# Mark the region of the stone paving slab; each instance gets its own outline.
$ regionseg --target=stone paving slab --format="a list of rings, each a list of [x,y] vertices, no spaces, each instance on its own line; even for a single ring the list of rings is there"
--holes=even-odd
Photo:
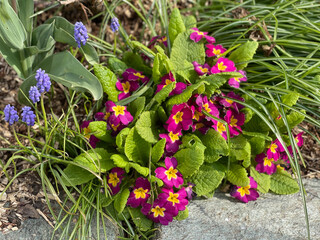
[[[228,194],[220,193],[216,193],[212,199],[204,200],[194,200],[189,206],[189,218],[182,221],[175,221],[167,226],[162,226],[158,240],[219,240],[231,239],[240,240],[298,240],[307,239],[306,227],[301,196],[299,193],[291,195],[279,195],[267,194],[263,195],[256,201],[247,204],[239,202],[232,198]],[[307,193],[307,203],[309,216],[311,235],[311,239],[316,240],[320,240],[320,181],[313,179],[305,181],[305,186]]]
[[[189,218],[182,221],[175,221],[167,226],[161,226],[161,230],[157,240],[246,240],[298,240],[307,239],[306,228],[303,208],[300,194],[288,195],[276,195],[270,194],[262,195],[257,201],[246,204],[237,201],[231,198],[229,194],[220,193],[216,193],[212,199],[204,200],[193,200],[189,206]],[[4,235],[0,232],[0,240],[46,240],[51,239],[52,229],[43,219],[27,219],[23,224],[22,228],[17,231],[8,233]],[[312,240],[320,240],[320,180],[310,179],[304,181],[307,194],[307,201]],[[114,227],[108,226],[108,239],[116,239],[116,233]],[[103,231],[101,227],[101,236],[103,236]],[[95,232],[95,226],[93,226],[93,232]],[[91,239],[97,239],[93,235]],[[59,238],[54,236],[54,240]]]

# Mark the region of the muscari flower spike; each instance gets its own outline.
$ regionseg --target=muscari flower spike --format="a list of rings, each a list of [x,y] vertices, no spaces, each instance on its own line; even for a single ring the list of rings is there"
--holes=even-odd
[[[12,125],[13,123],[18,121],[19,117],[16,110],[15,110],[14,106],[12,106],[9,104],[7,104],[4,109],[5,122],[6,121],[10,124],[8,125]]]
[[[122,168],[116,167],[117,168],[113,168],[108,175],[107,180],[108,186],[110,187],[112,195],[113,195],[119,192],[120,190],[120,185],[124,176],[123,176],[125,172]]]
[[[198,42],[203,38],[204,38],[210,43],[215,43],[215,38],[210,36],[208,36],[208,32],[203,32],[201,31],[197,28],[190,28],[194,31],[190,34],[190,39],[197,43]]]
[[[176,158],[172,157],[173,158],[167,157],[165,159],[165,164],[166,168],[162,167],[158,167],[155,171],[156,175],[157,178],[161,179],[164,183],[164,184],[170,188],[174,187],[179,188],[179,186],[183,184],[183,178],[181,173],[176,169],[177,165],[177,161]]]
[[[110,25],[112,32],[114,32],[118,31],[120,26],[119,21],[117,17],[113,17],[111,20],[111,24]]]
[[[83,23],[81,22],[77,22],[75,23],[74,32],[74,37],[78,45],[78,48],[82,47],[80,46],[83,45],[83,47],[86,43],[89,37],[88,38],[87,30]]]
[[[29,94],[29,98],[33,101],[31,102],[36,103],[40,101],[40,99],[41,93],[40,93],[38,88],[36,86],[32,86],[31,88],[30,86]]]
[[[178,211],[171,205],[165,200],[161,199],[156,199],[152,205],[148,203],[144,203],[142,206],[141,212],[154,222],[159,223],[163,225],[168,225],[168,223],[173,221],[173,217],[175,217],[178,213]]]
[[[21,115],[22,117],[22,121],[26,123],[29,126],[33,126],[35,123],[35,119],[36,115],[34,113],[31,109],[31,107],[26,106],[22,108],[22,112],[23,111]]]
[[[127,204],[128,205],[131,207],[135,208],[140,206],[146,202],[150,196],[150,191],[151,187],[150,183],[147,179],[140,177],[136,179],[135,185],[133,190],[130,194],[128,199]]]
[[[50,89],[51,85],[50,77],[45,72],[45,70],[42,70],[40,67],[36,72],[35,79],[37,80],[37,84],[36,85],[40,93],[40,94],[46,91],[47,93]]]
[[[243,202],[247,203],[249,201],[254,201],[259,197],[259,193],[255,190],[257,188],[257,184],[255,180],[251,177],[249,177],[250,181],[249,185],[245,187],[235,186],[233,188],[230,194],[232,196]]]
[[[172,189],[168,189],[164,188],[160,189],[164,192],[158,195],[158,198],[163,199],[167,201],[174,207],[179,211],[184,211],[189,202],[188,201],[186,198],[187,198],[187,194],[185,189],[184,187],[179,190],[180,191],[174,192],[174,190]]]
[[[256,156],[255,161],[258,163],[256,167],[256,170],[261,173],[265,173],[269,175],[271,175],[276,172],[277,168],[278,167],[274,164],[275,160],[272,158],[268,158],[266,154],[265,153],[261,153]]]

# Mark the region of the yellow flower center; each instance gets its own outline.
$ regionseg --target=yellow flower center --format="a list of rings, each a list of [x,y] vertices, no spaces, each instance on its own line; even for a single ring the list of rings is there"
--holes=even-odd
[[[208,73],[208,68],[202,68],[200,65],[199,69],[200,69],[202,73]]]
[[[205,126],[203,123],[196,123],[196,129],[199,129]]]
[[[177,177],[176,172],[177,174],[178,170],[173,168],[172,165],[166,172],[165,170],[165,174],[166,174],[169,181],[172,179],[170,178],[172,178],[176,179]]]
[[[140,188],[134,190],[135,198],[137,199],[141,198],[145,199],[146,198],[146,194],[148,191],[148,189],[144,189],[140,187]]]
[[[232,100],[226,99],[225,100],[230,104],[234,103],[233,102]]]
[[[152,207],[151,212],[153,212],[155,218],[159,216],[160,215],[162,217],[164,217],[164,211],[166,210],[165,208],[161,208],[158,206],[157,206],[153,208]]]
[[[235,118],[233,117],[235,116],[231,116],[230,123],[230,125],[234,127],[235,126],[237,126],[237,122],[239,121]]]
[[[226,131],[226,129],[223,123],[219,122],[217,124],[217,129],[220,134],[221,134],[221,133]]]
[[[183,121],[182,116],[183,116],[183,112],[178,112],[173,116],[173,120],[174,119],[176,124],[177,124],[182,121]]]
[[[250,190],[250,185],[249,185],[245,187],[241,187],[237,190],[240,194],[242,198],[244,195],[250,195],[249,188]]]
[[[266,157],[262,160],[264,160],[264,166],[268,166],[271,167],[272,163],[274,160],[275,159],[271,158],[270,159]]]
[[[128,93],[130,89],[130,85],[129,81],[124,82],[126,83],[122,83],[122,85],[124,93]]]
[[[120,179],[118,177],[116,171],[115,173],[111,173],[109,174],[109,178],[108,183],[111,184],[112,184],[113,188],[114,186],[115,188],[120,181]]]
[[[239,78],[237,77],[235,77],[234,80],[238,82],[240,82]]]
[[[115,131],[117,131],[117,128],[121,125],[119,124],[117,125],[111,124],[112,129]]]
[[[145,78],[145,76],[140,74],[138,71],[137,73],[133,73],[133,75],[138,77],[141,78]]]
[[[169,192],[169,197],[166,199],[171,202],[172,202],[173,206],[177,203],[179,203],[180,202],[178,198],[179,196],[179,194],[175,194],[171,192]]]
[[[276,149],[279,147],[277,145],[273,143],[273,144],[270,145],[269,149],[270,149],[272,153],[276,153]]]
[[[172,81],[170,79],[166,79],[165,82],[165,86],[166,86],[172,83]]]
[[[88,126],[87,128],[83,128],[83,134],[85,137],[85,138],[89,139],[90,137],[90,132],[91,132]]]
[[[198,34],[203,36],[205,34],[203,32],[199,31],[198,30]]]
[[[170,132],[169,135],[170,138],[173,143],[177,140],[179,140],[178,132],[177,134],[172,134],[174,133]]]
[[[125,107],[123,106],[117,105],[119,106],[116,106],[112,107],[113,111],[114,111],[116,116],[120,115],[124,115],[125,114],[124,109],[125,111]]]
[[[110,112],[107,112],[103,118],[105,120],[107,120],[109,118],[110,114]]]
[[[211,112],[211,108],[210,110],[209,105],[208,103],[204,104],[203,103],[203,108],[205,108],[205,109],[209,114]]]
[[[202,113],[195,110],[195,112],[193,118],[194,119],[198,121],[199,121],[200,116],[204,115]]]
[[[285,167],[279,166],[281,165],[276,165],[277,167],[280,171],[285,169],[283,168]]]
[[[276,120],[280,120],[282,117],[283,116],[279,115],[278,116],[276,119]]]
[[[218,63],[218,70],[223,71],[225,71],[227,68],[226,64],[225,66],[223,62],[219,62],[221,63]]]
[[[220,49],[215,49],[214,47],[213,52],[214,54],[218,56],[222,53],[221,52]]]

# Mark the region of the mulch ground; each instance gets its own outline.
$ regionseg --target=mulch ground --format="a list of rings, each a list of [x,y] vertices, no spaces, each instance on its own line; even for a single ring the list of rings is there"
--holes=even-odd
[[[18,230],[23,220],[29,218],[38,218],[42,217],[53,226],[54,222],[49,213],[42,189],[41,182],[36,172],[29,172],[19,176],[12,184],[0,199],[0,231],[5,232],[12,230]],[[8,103],[20,110],[21,107],[17,100],[19,85],[20,87],[22,81],[0,55],[0,108],[1,112]],[[306,168],[301,165],[301,171],[304,178],[316,178],[320,179],[320,146],[315,139],[305,134],[304,139],[304,144],[301,151],[305,161]],[[101,5],[95,4],[86,6],[78,3],[68,5],[59,10],[59,15],[62,15],[72,22],[81,21],[86,22],[87,17],[100,11]],[[116,13],[128,33],[138,38],[141,34],[142,25],[142,21],[138,18],[136,13],[131,10],[130,7],[126,5],[116,9]],[[3,139],[0,138],[0,148],[8,147],[15,142],[14,137],[8,124],[1,117],[0,122],[0,135]],[[55,97],[55,112],[58,116],[66,106],[67,102],[64,94],[61,88],[56,84],[54,85]],[[6,172],[12,177],[14,173],[32,167],[28,162],[16,160],[15,164],[15,168],[12,163]],[[89,33],[97,34],[99,31],[99,21],[102,20],[98,18],[88,24]],[[320,141],[320,129],[303,122],[302,127],[313,133]],[[57,9],[53,9],[44,13],[37,17],[38,23],[42,23],[47,19],[54,14]],[[2,170],[0,173],[0,194],[8,184],[8,180]],[[13,153],[9,151],[0,151],[0,159],[5,165]],[[24,124],[16,124],[15,126],[17,133],[26,134],[26,128]],[[48,6],[48,2],[35,1],[37,8],[42,9]],[[113,34],[107,34],[107,41],[112,42]],[[143,33],[147,40],[151,33],[146,31]],[[149,1],[143,1],[147,10],[149,9]],[[182,1],[183,7],[190,7],[186,1]],[[26,145],[28,144],[27,139],[21,142]],[[133,1],[137,8],[137,1]],[[49,194],[49,198],[55,199]],[[108,28],[107,32],[112,32]],[[65,48],[61,44],[60,48]],[[93,3],[96,1],[87,1]],[[295,131],[300,131],[296,128]]]

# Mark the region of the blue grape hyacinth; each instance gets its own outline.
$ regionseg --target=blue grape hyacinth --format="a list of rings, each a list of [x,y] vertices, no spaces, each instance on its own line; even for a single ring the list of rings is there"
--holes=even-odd
[[[19,117],[16,110],[15,110],[13,105],[12,107],[9,103],[4,109],[5,121],[9,122],[9,125],[11,125],[15,122],[18,121]]]
[[[114,32],[118,31],[120,26],[118,18],[114,17],[111,19],[111,24],[110,26],[112,31]]]
[[[22,108],[22,112],[23,111],[21,115],[22,117],[22,121],[26,123],[29,126],[33,126],[35,123],[35,119],[36,115],[34,113],[31,109],[31,107],[26,106]]]
[[[87,29],[86,28],[82,22],[77,22],[75,23],[74,32],[74,37],[78,45],[78,48],[82,47],[81,46],[82,43],[83,47],[86,43],[88,39]]]
[[[48,92],[50,90],[51,84],[50,77],[45,72],[45,70],[42,70],[40,67],[36,72],[36,74],[35,79],[37,80],[37,84],[36,85],[41,95],[44,91]]]
[[[40,101],[40,98],[41,94],[36,86],[31,86],[33,87],[30,87],[29,94],[29,98],[33,101],[31,102],[36,103]]]

